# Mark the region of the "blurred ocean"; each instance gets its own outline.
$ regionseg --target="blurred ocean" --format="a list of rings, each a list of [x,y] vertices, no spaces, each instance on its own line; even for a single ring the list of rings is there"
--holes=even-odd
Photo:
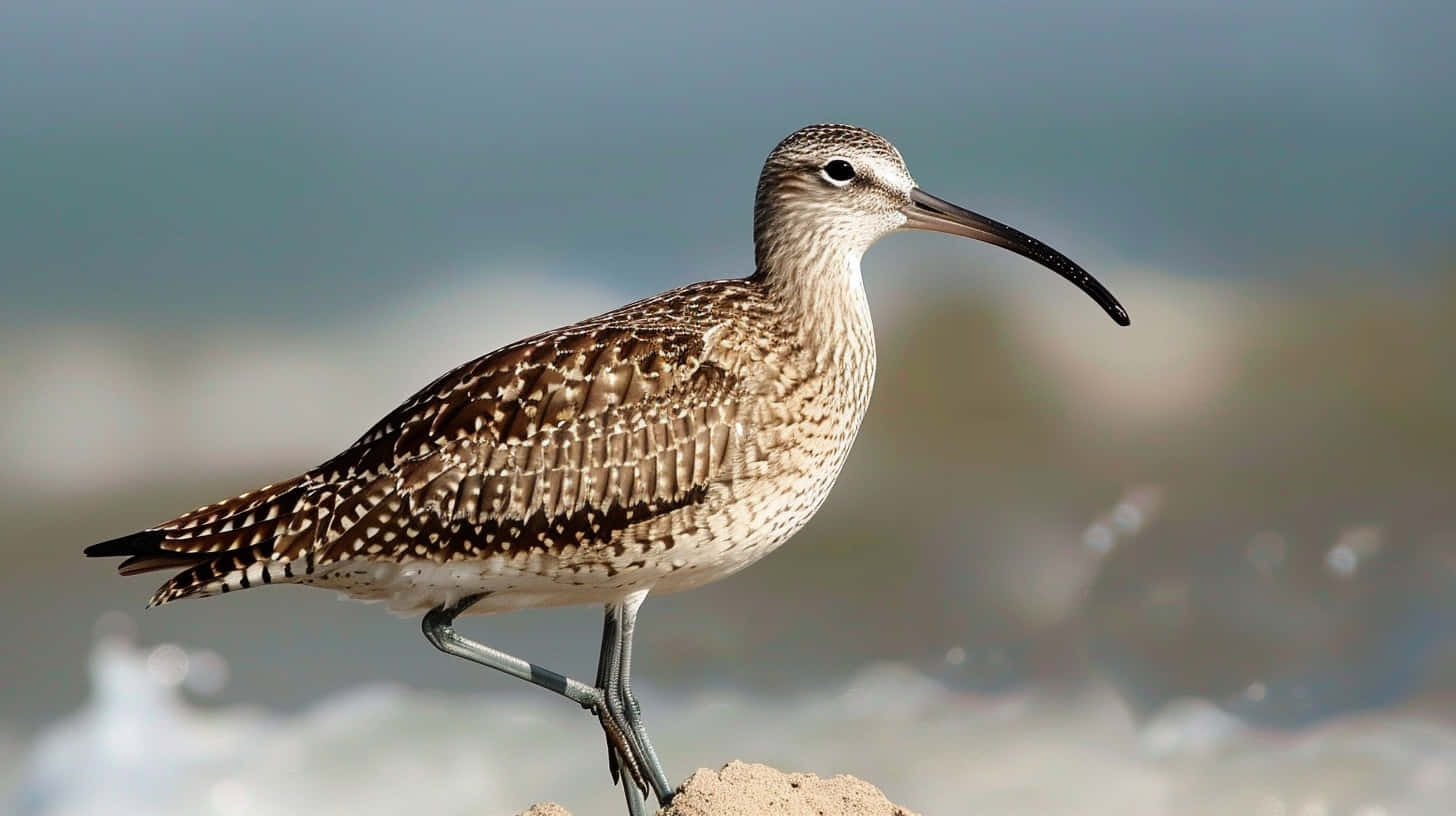
[[[318,463],[444,369],[514,339],[686,281],[749,273],[749,207],[758,164],[779,137],[812,120],[853,121],[892,138],[926,189],[1024,229],[1077,259],[1122,298],[1134,322],[1124,331],[1048,272],[988,247],[923,235],[889,238],[864,260],[881,357],[875,400],[851,461],[821,515],[781,552],[731,580],[644,606],[637,671],[654,731],[675,773],[740,757],[818,772],[856,772],[922,813],[1426,814],[1456,812],[1456,257],[1449,202],[1456,200],[1455,5],[1354,0],[923,4],[497,4],[59,2],[0,7],[0,677],[0,809],[37,813],[513,812],[535,799],[559,798],[582,814],[616,808],[593,723],[562,704],[433,652],[410,621],[313,591],[276,588],[141,612],[157,576],[121,580],[80,548]],[[472,636],[557,669],[591,676],[598,612],[569,608],[469,621]]]
[[[1108,813],[1142,815],[1309,814],[1447,816],[1456,797],[1456,730],[1416,705],[1363,716],[1289,735],[1254,729],[1207,703],[1187,699],[1169,703],[1144,722],[1134,721],[1116,695],[1096,687],[1067,698],[1028,691],[989,696],[959,693],[900,663],[881,663],[827,684],[816,693],[769,697],[722,691],[689,694],[642,690],[671,774],[740,757],[822,774],[851,773],[872,779],[896,802],[926,814],[985,813],[1038,816]],[[84,707],[48,728],[23,752],[5,745],[15,770],[0,779],[0,796],[10,795],[16,816],[192,816],[324,812],[387,816],[406,811],[436,814],[510,814],[543,799],[559,801],[577,813],[609,813],[620,807],[620,793],[609,786],[596,721],[573,706],[538,692],[446,695],[390,686],[364,686],[337,691],[288,716],[264,706],[200,707],[183,697],[189,686],[215,687],[226,667],[215,654],[166,645],[140,649],[113,633],[99,641],[89,660],[93,692]]]

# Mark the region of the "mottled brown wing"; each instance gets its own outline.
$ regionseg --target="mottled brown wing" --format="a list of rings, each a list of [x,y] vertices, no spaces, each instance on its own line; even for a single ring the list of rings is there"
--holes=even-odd
[[[615,531],[702,499],[728,455],[738,400],[738,384],[727,371],[703,361],[701,335],[684,330],[599,327],[523,342],[466,365],[438,381],[366,434],[356,446],[320,469],[324,482],[345,486],[326,522],[314,568],[358,554],[427,557],[442,560],[537,548],[551,550],[609,542]]]
[[[201,508],[150,529],[87,548],[88,556],[127,556],[122,573],[185,568],[155,594],[153,603],[306,577],[329,564],[358,553],[448,560],[526,547],[554,548],[608,542],[616,531],[702,499],[729,454],[740,386],[728,372],[702,360],[702,334],[663,321],[630,329],[591,321],[505,347],[445,374],[379,422],[346,451],[305,475]]]
[[[524,548],[560,549],[613,542],[617,532],[705,499],[714,483],[729,477],[744,387],[730,371],[704,360],[704,337],[725,319],[721,307],[754,308],[753,290],[741,281],[717,281],[685,287],[490,353],[443,375],[379,422],[346,451],[304,475],[201,508],[156,527],[86,548],[90,556],[125,556],[122,573],[183,569],[154,595],[153,604],[284,580],[304,580],[323,566],[359,553],[380,557],[466,558]]]

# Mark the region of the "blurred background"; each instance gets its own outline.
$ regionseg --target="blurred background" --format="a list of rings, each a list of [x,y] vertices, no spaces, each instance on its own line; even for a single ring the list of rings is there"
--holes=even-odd
[[[403,5],[388,3],[102,2],[9,3],[0,13],[0,418],[0,807],[19,813],[508,813],[548,797],[584,812],[616,812],[596,724],[543,693],[435,653],[408,619],[291,586],[141,611],[160,574],[123,580],[80,549],[320,462],[445,368],[520,337],[689,281],[750,273],[750,202],[761,158],[792,129],[820,120],[860,123],[894,140],[925,189],[1019,227],[1077,259],[1119,295],[1134,320],[1125,330],[1049,271],[983,245],[923,234],[889,237],[863,263],[882,354],[874,404],[838,489],[804,533],[765,562],[723,583],[646,604],[638,644],[640,693],[671,772],[742,758],[870,779],[901,804],[926,813],[1448,814],[1456,811],[1456,183],[1456,6],[1350,0],[856,4]],[[468,635],[577,676],[592,676],[598,611],[569,609],[466,621]]]

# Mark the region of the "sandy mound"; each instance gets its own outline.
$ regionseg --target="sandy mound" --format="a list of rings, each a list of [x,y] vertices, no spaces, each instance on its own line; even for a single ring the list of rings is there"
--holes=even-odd
[[[681,787],[672,804],[660,812],[659,816],[759,816],[770,813],[780,816],[916,816],[911,812],[893,804],[873,785],[851,776],[841,775],[826,779],[807,773],[785,773],[765,765],[733,761],[718,771],[701,769],[692,774]],[[570,816],[569,812],[553,802],[533,806],[519,816]]]

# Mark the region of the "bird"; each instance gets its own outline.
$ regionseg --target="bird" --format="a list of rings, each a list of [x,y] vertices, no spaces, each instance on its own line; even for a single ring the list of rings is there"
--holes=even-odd
[[[757,183],[753,214],[754,269],[747,277],[692,283],[517,342],[460,365],[419,390],[336,456],[298,476],[193,510],[150,528],[87,547],[86,556],[121,557],[120,574],[175,571],[150,599],[153,605],[277,584],[311,585],[422,617],[422,632],[437,649],[561,693],[597,717],[605,733],[612,782],[620,781],[630,815],[641,816],[649,793],[665,806],[675,793],[645,727],[631,685],[632,648],[639,609],[648,595],[688,590],[735,573],[769,554],[804,527],[825,500],[845,463],[870,401],[876,366],[874,334],[861,271],[861,257],[876,240],[900,230],[936,231],[994,244],[1050,269],[1088,294],[1118,325],[1130,325],[1127,312],[1107,288],[1075,262],[1031,236],[919,189],[896,147],[870,130],[843,124],[816,124],[792,132],[769,153]],[[595,682],[579,681],[466,638],[454,626],[459,616],[595,603],[604,608],[603,637]]]

